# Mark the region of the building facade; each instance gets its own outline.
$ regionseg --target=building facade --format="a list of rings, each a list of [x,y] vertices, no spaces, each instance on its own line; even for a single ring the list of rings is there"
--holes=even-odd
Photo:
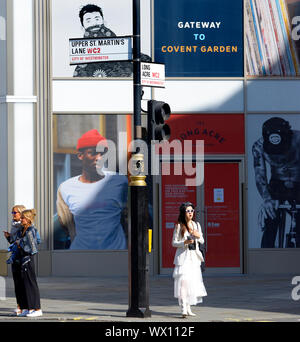
[[[153,221],[152,250],[150,254],[150,274],[172,274],[174,251],[170,245],[180,203],[192,200],[206,238],[206,255],[207,273],[290,273],[298,271],[300,215],[298,206],[300,201],[300,155],[297,145],[300,128],[299,92],[300,88],[299,67],[300,53],[297,17],[300,13],[300,1],[284,0],[237,0],[226,2],[219,0],[141,0],[141,41],[142,61],[165,64],[165,88],[143,87],[142,108],[146,110],[148,100],[153,99],[166,102],[170,105],[172,114],[168,123],[171,128],[171,143],[178,141],[181,149],[159,155],[159,174],[154,176],[149,211]],[[37,225],[42,239],[38,259],[38,275],[73,276],[124,275],[128,273],[127,237],[130,227],[129,188],[126,184],[128,152],[133,133],[133,91],[132,64],[129,60],[91,63],[93,54],[105,48],[115,49],[117,44],[123,44],[124,37],[132,36],[132,0],[127,0],[0,0],[0,130],[1,180],[0,224],[3,229],[10,225],[10,211],[15,203],[37,209]],[[82,159],[78,158],[78,138],[95,129],[114,146],[115,161],[107,161],[106,169],[117,169],[121,178],[113,178],[96,190],[77,182],[83,169]],[[7,242],[2,235],[0,239],[1,274],[7,274]],[[197,141],[204,141],[204,168],[197,169]],[[61,202],[73,216],[73,229],[63,221],[60,209]],[[187,183],[194,171],[204,175],[202,184]],[[102,214],[113,222],[114,237],[109,236],[108,223],[97,217]],[[190,163],[191,170],[182,167],[182,151]],[[89,46],[70,44],[83,38],[89,41]],[[142,126],[147,127],[147,115],[142,111]],[[79,55],[89,55],[90,60],[82,62]],[[78,203],[71,202],[77,196]]]

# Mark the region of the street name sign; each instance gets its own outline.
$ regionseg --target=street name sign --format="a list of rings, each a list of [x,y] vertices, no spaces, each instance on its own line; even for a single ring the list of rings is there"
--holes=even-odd
[[[103,62],[118,61],[132,61],[132,36],[123,36],[121,37],[99,38],[73,38],[69,39],[69,59],[70,65],[93,63]]]
[[[160,63],[147,63],[141,62],[141,85],[144,86],[155,87],[164,88],[165,86],[165,65]]]

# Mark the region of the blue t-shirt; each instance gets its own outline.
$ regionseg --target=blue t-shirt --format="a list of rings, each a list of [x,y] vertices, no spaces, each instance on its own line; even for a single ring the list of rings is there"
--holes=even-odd
[[[84,183],[79,180],[80,176],[73,177],[62,183],[60,187],[60,191],[63,199],[69,208],[74,218],[76,230],[76,235],[71,244],[70,249],[84,249],[88,250],[95,249],[126,249],[127,247],[125,234],[120,221],[122,211],[127,204],[128,181],[126,176],[105,172],[105,177],[97,182],[91,183]]]

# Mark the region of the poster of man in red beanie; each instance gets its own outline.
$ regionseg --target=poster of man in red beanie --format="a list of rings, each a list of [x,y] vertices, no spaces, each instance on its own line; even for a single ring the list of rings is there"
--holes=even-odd
[[[117,174],[114,172],[103,170],[99,173],[98,166],[103,154],[108,146],[106,138],[101,135],[96,129],[92,129],[83,134],[77,141],[77,157],[81,162],[82,170],[81,174],[70,178],[60,184],[57,194],[57,212],[60,223],[67,233],[71,241],[70,249],[95,250],[108,249],[112,250],[127,249],[126,237],[121,222],[121,215],[127,204],[128,181],[126,176]],[[99,148],[100,145],[105,148]]]

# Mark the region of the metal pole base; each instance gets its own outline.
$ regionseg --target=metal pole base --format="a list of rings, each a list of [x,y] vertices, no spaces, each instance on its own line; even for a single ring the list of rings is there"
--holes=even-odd
[[[144,318],[151,317],[151,310],[148,308],[146,308],[144,312]]]
[[[126,314],[126,317],[135,317],[144,318],[144,315],[142,311],[137,308],[129,308],[129,309]]]
[[[151,317],[151,310],[148,308],[147,307],[144,311],[140,309],[136,308],[129,308],[129,309],[126,314],[126,317],[133,317],[146,318]]]

